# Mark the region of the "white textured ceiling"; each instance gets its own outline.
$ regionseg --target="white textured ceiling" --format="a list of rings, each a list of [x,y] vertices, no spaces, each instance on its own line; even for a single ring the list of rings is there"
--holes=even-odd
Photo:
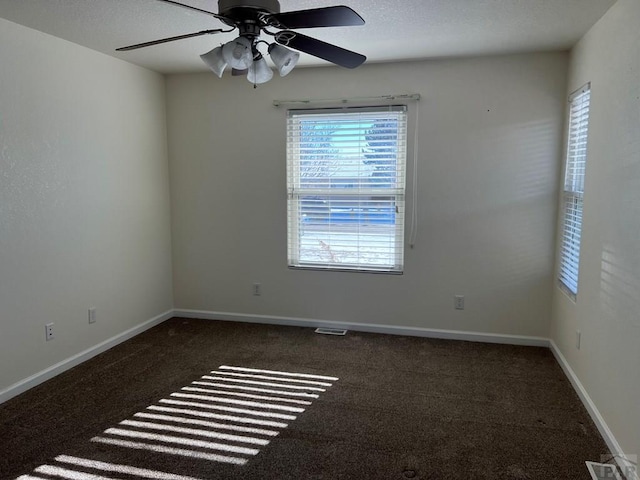
[[[309,29],[300,32],[366,55],[369,63],[415,59],[568,49],[608,10],[615,0],[299,0],[280,0],[282,12],[334,5],[345,4],[357,11],[366,21],[365,26]],[[115,52],[115,48],[161,38],[222,27],[222,23],[213,17],[154,0],[0,0],[0,17],[163,73],[207,71],[199,55],[233,38],[233,34],[209,35],[127,52]],[[181,0],[186,4],[214,12],[218,12],[216,0]],[[300,65],[322,65],[328,63],[308,55],[302,55]]]

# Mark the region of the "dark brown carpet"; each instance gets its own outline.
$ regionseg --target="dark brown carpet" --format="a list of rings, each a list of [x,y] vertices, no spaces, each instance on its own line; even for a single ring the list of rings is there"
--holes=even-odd
[[[590,479],[584,460],[599,461],[607,448],[549,349],[350,332],[346,337],[320,336],[311,329],[174,318],[7,402],[0,406],[0,479],[35,479],[86,478],[178,480],[183,479],[398,479]],[[223,365],[339,378],[332,381],[310,377],[219,369]],[[287,383],[300,389],[259,384],[285,384],[260,376],[304,381]],[[229,430],[239,426],[260,429],[251,433]],[[274,397],[279,400],[263,400],[255,396]],[[253,402],[271,404],[268,409]]]

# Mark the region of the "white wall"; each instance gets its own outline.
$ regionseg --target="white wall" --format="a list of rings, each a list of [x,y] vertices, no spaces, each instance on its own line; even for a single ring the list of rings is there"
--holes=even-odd
[[[565,101],[567,55],[560,52],[367,66],[352,71],[335,68],[300,69],[255,89],[243,79],[226,77],[221,80],[210,74],[174,75],[167,79],[175,306],[180,309],[281,316],[375,324],[548,337],[554,249],[558,179]],[[419,233],[416,248],[406,250],[406,270],[403,276],[289,270],[286,263],[285,108],[274,108],[273,99],[357,97],[399,93],[420,93],[419,162]],[[453,310],[453,294],[466,295],[466,311]],[[252,297],[251,283],[262,282],[263,296]]]
[[[640,455],[640,163],[640,29],[640,3],[636,0],[619,0],[573,49],[570,60],[569,93],[590,80],[591,84],[591,115],[588,147],[578,299],[574,303],[557,287],[554,292],[553,304],[552,337],[588,392],[626,454]],[[580,351],[575,348],[576,329],[583,333]]]
[[[0,392],[22,380],[172,308],[169,200],[164,77],[56,38],[0,19]],[[56,339],[45,343],[44,324],[54,322]],[[86,309],[96,306],[98,322],[89,326]]]

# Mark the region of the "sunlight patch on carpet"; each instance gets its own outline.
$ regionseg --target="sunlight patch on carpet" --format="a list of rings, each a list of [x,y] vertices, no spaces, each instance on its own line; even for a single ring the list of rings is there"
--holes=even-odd
[[[267,387],[272,387],[288,389],[305,390],[324,392],[326,391],[326,389],[314,387],[306,386],[297,386],[278,383],[267,382],[241,379],[233,378],[222,377],[202,376],[203,379],[237,383],[245,385],[257,385]],[[276,380],[282,381],[280,378]]]
[[[296,413],[300,413],[305,412],[303,408],[270,403],[257,402],[245,400],[232,399],[220,396],[204,395],[199,394],[183,393],[178,392],[170,394],[173,397],[209,401],[224,403],[242,406],[264,408],[269,408],[275,410],[286,411]]]
[[[117,449],[126,449],[220,463],[241,466],[257,455],[277,437],[280,431],[286,428],[310,407],[316,399],[339,379],[335,377],[296,372],[290,372],[224,365],[157,402],[91,439],[93,443],[114,447],[110,455],[116,459],[121,453]],[[204,480],[193,477],[134,466],[66,455],[59,455],[55,463],[38,466],[31,475],[22,475],[16,480],[41,480],[53,477],[69,480],[117,480],[120,474],[155,480]],[[153,458],[144,458],[140,460],[153,463]]]
[[[201,480],[195,477],[179,475],[148,469],[139,468],[127,465],[117,464],[65,455],[60,455],[54,459],[60,464],[64,464],[66,469],[73,467],[79,467],[88,470],[110,473],[133,475],[140,478],[156,480]],[[84,476],[88,472],[82,472]],[[51,466],[42,466],[46,468]]]
[[[146,408],[149,410],[171,413],[181,413],[205,418],[209,418],[232,422],[266,426],[277,428],[286,428],[288,424],[281,422],[243,417],[206,412],[192,409],[187,409],[159,406],[153,405]]]
[[[300,397],[312,398],[316,399],[320,397],[318,394],[296,391],[290,391],[266,389],[262,388],[252,387],[241,385],[234,385],[214,383],[208,382],[196,381],[191,384],[196,385],[209,386],[246,391],[266,393]]]
[[[279,432],[274,430],[260,429],[249,427],[219,423],[196,419],[165,415],[153,414],[142,412],[134,414],[134,417],[143,418],[194,425],[202,426],[211,429],[219,429],[270,436],[276,436]],[[184,413],[188,414],[188,411]]]
[[[93,437],[92,442],[122,447],[137,450],[145,450],[158,453],[181,456],[223,463],[229,463],[239,465],[243,465],[247,463],[247,459],[208,453],[193,450],[169,447],[163,445],[138,442],[101,437]]]
[[[224,365],[219,367],[219,370],[226,370],[246,372],[259,373],[264,373],[274,375],[280,375],[289,377],[310,378],[330,381],[334,382],[339,380],[339,377],[324,376],[312,374],[286,372],[270,370],[255,369],[243,367],[228,366]]]
[[[284,403],[291,403],[303,405],[312,405],[310,401],[287,398],[259,395],[244,393],[232,392],[221,390],[217,390],[192,387],[184,387],[180,390],[185,391],[212,394],[220,394],[237,397],[279,402]]]
[[[170,399],[162,399],[158,402],[165,404],[184,406],[195,407],[206,409],[216,410],[233,413],[251,415],[261,417],[282,419],[285,420],[295,420],[297,417],[293,415],[279,413],[259,410],[230,407],[223,405],[212,405],[203,403]]]
[[[237,435],[229,434],[208,430],[180,427],[158,423],[129,420],[124,420],[120,425],[131,427],[177,433],[188,435],[199,436],[210,438],[214,438],[218,440],[222,440],[260,445],[264,446],[268,445],[269,441],[264,439]]]

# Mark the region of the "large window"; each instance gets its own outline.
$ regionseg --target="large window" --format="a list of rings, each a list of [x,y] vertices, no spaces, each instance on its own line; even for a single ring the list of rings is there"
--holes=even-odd
[[[288,238],[288,262],[292,267],[401,273],[403,268],[405,193],[406,138],[406,106],[305,110],[290,110],[288,114],[287,137]]]
[[[590,94],[590,85],[587,84],[570,96],[570,105],[563,198],[563,213],[562,236],[560,256],[559,280],[572,296],[578,295],[578,278],[583,205],[585,171],[587,152],[587,141],[589,118]]]

